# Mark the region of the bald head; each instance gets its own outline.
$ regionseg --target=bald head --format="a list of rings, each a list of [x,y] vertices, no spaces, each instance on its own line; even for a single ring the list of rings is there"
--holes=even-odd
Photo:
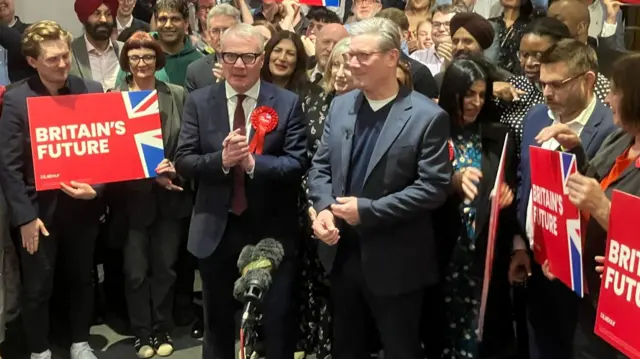
[[[577,0],[559,0],[552,3],[548,10],[547,15],[549,17],[555,18],[564,23],[569,29],[573,37],[577,40],[586,43],[588,38],[588,30],[590,22],[590,16],[588,6],[583,1]]]
[[[345,38],[348,37],[348,33],[344,26],[345,25],[332,23],[333,24],[326,24],[316,36],[315,51],[318,69],[323,72],[332,50],[336,43]]]

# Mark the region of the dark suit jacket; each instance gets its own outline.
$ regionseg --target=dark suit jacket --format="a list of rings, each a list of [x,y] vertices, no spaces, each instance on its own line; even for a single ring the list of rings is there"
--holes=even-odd
[[[150,24],[144,21],[134,18],[133,19],[131,26],[123,30],[116,40],[123,43],[127,41],[135,32],[139,31],[150,32]]]
[[[209,54],[191,63],[187,68],[185,84],[185,89],[189,92],[214,84],[216,80],[213,74],[212,70],[216,60],[216,54]]]
[[[68,205],[64,209],[69,211],[68,218],[93,220],[97,221],[103,213],[103,208],[98,199],[87,201],[72,199],[62,192],[58,190],[43,191],[36,193],[28,121],[26,100],[30,97],[45,96],[50,95],[36,74],[19,86],[5,93],[4,97],[2,115],[0,119],[0,182],[10,208],[11,221],[14,226],[21,226],[39,217],[48,227],[52,223],[57,206],[61,201]],[[68,94],[102,93],[102,87],[99,83],[73,76],[69,76],[67,84]]]
[[[36,72],[27,62],[25,56],[23,56],[21,46],[21,40],[22,34],[29,25],[23,23],[18,19],[13,27],[9,27],[5,25],[0,25],[0,45],[7,51],[7,55],[9,78],[12,83],[29,77],[35,74]]]
[[[395,295],[419,289],[438,281],[438,267],[431,212],[444,203],[448,194],[452,169],[448,153],[449,123],[447,114],[433,102],[414,91],[401,88],[379,136],[368,165],[358,206],[361,223],[354,227],[361,239],[360,247],[365,280],[374,293],[382,295]],[[334,98],[325,123],[321,144],[314,157],[309,175],[309,196],[317,213],[336,203],[334,198],[345,195],[346,184],[350,169],[354,127],[364,96],[358,89]],[[328,272],[332,268],[337,246],[330,247],[322,243],[318,247],[320,259]]]
[[[298,238],[298,196],[302,177],[306,169],[306,133],[300,101],[297,95],[261,80],[257,106],[269,106],[277,112],[279,119],[276,129],[265,135],[263,155],[255,155],[255,167],[253,177],[245,176],[245,186],[248,208],[242,216],[251,220],[253,234],[257,240],[269,236],[282,241],[286,252],[290,252]],[[176,167],[179,174],[198,183],[189,234],[188,250],[198,258],[206,258],[215,251],[224,234],[230,209],[233,183],[233,173],[224,174],[222,162],[222,142],[230,131],[225,83],[221,82],[192,92],[187,96],[176,157]],[[250,139],[254,136],[251,130]]]
[[[529,146],[538,146],[535,138],[542,129],[554,123],[548,116],[548,107],[542,103],[532,108],[523,121],[523,128],[521,148],[521,160],[519,168],[520,184],[517,197],[518,199],[518,218],[522,227],[525,228],[528,202],[531,188]],[[614,124],[611,110],[603,104],[598,101],[594,110],[586,125],[580,134],[580,138],[583,145],[589,158],[593,158],[600,148],[605,138],[613,132],[616,128]]]
[[[401,59],[407,61],[410,67],[412,77],[413,89],[417,92],[422,94],[425,96],[433,99],[439,97],[439,89],[432,74],[428,67],[418,61],[411,58],[403,52],[401,54]]]
[[[189,181],[179,177],[172,182],[183,188],[182,192],[167,190],[158,186],[155,179],[144,179],[110,184],[108,189],[109,193],[115,196],[119,196],[124,199],[124,204],[131,228],[146,228],[159,216],[176,219],[185,218],[191,214],[193,203],[193,192]],[[165,157],[175,163],[175,158],[186,92],[182,87],[160,81],[156,81],[164,147]],[[125,83],[119,90],[128,92],[128,87]]]
[[[523,233],[517,221],[516,201],[512,205],[501,210],[495,248],[493,268],[485,318],[482,352],[487,358],[502,358],[515,354],[515,336],[511,314],[510,285],[508,279],[508,272],[514,235]],[[481,171],[483,175],[478,186],[478,195],[474,201],[476,211],[475,248],[475,258],[471,264],[476,277],[483,278],[484,274],[491,208],[491,192],[495,183],[505,136],[509,131],[509,126],[502,124],[488,122],[480,125],[479,131],[482,145]],[[434,213],[436,236],[440,246],[440,264],[444,271],[450,263],[452,251],[463,228],[460,214],[461,196],[457,193],[453,193],[444,205]],[[517,187],[517,159],[514,139],[510,137],[507,144],[505,174],[505,181],[515,193]]]

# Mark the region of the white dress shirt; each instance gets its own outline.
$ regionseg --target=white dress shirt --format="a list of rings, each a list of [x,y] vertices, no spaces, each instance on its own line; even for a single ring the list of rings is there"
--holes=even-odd
[[[595,108],[597,101],[596,96],[592,96],[593,98],[587,107],[573,120],[565,123],[571,130],[579,136],[590,118]],[[534,229],[532,207],[532,191],[530,190],[526,216],[526,233],[532,249],[534,242]],[[541,148],[550,150],[554,150],[561,145],[553,138],[552,138],[542,144]],[[549,118],[553,120],[553,124],[561,123],[549,109],[548,114]],[[521,247],[514,243],[514,248]]]
[[[127,23],[123,25],[122,25],[117,17],[116,16],[116,20],[117,34],[119,35],[126,29],[132,26],[133,20],[134,19],[131,15]]]
[[[257,104],[260,88],[260,81],[259,81],[244,94],[246,97],[242,103],[245,116],[245,125],[247,140],[250,136],[252,132],[252,125],[250,119],[251,115]],[[235,90],[225,81],[225,89],[227,101],[229,127],[233,132],[234,124],[235,111],[237,106],[239,93]],[[230,172],[228,168],[222,168],[226,175]],[[253,170],[246,173],[251,177],[253,177]]]
[[[120,68],[119,60],[114,48],[113,43],[110,39],[107,49],[103,52],[101,52],[94,47],[89,41],[85,35],[85,41],[89,58],[92,77],[94,81],[100,82],[105,90],[114,88],[116,81],[118,72]]]

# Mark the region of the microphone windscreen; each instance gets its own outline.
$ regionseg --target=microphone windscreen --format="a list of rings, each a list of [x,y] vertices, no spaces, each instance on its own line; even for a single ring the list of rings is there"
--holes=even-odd
[[[282,260],[284,256],[284,250],[282,244],[276,240],[272,238],[267,238],[262,240],[256,245],[254,253],[253,258],[256,259],[260,257],[266,258],[272,262],[274,269],[278,267]]]
[[[244,302],[244,294],[246,290],[246,282],[244,277],[240,277],[235,281],[233,291],[233,297],[237,300],[241,302]]]
[[[246,267],[253,259],[255,251],[255,246],[251,245],[244,246],[239,255],[237,263],[237,267],[241,272],[245,266]]]
[[[272,282],[272,276],[268,269],[261,268],[257,269],[248,271],[244,277],[244,282],[245,290],[253,286],[259,288],[262,293],[266,293],[269,289]]]

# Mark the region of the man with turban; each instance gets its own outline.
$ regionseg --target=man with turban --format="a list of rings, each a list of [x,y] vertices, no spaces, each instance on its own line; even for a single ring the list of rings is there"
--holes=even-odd
[[[105,90],[114,88],[119,68],[119,55],[122,44],[111,39],[115,26],[114,18],[117,13],[118,5],[117,0],[76,0],[74,6],[78,19],[84,25],[85,33],[72,42],[73,58],[71,74],[100,82]]]
[[[453,16],[450,21],[450,31],[452,38],[453,49],[452,54],[452,61],[463,55],[469,55],[484,56],[489,62],[494,63],[497,58],[497,53],[499,46],[493,25],[488,20],[473,12],[462,12]],[[492,76],[494,81],[505,81],[513,75],[509,72],[496,66],[493,66]],[[442,86],[443,71],[436,75],[435,79],[439,88]]]

